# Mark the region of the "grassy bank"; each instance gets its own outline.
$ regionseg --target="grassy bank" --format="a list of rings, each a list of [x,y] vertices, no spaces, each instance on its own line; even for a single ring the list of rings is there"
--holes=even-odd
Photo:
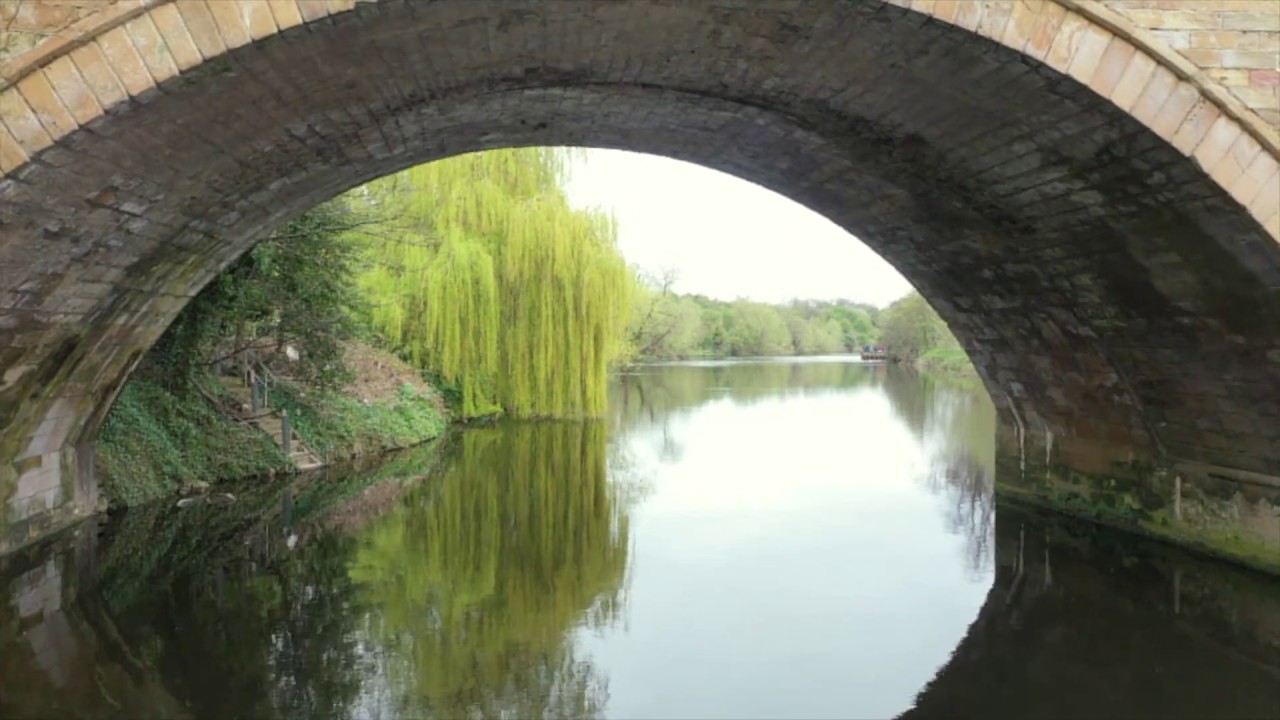
[[[417,444],[441,435],[448,423],[437,405],[435,395],[407,383],[401,386],[392,397],[365,402],[340,392],[311,390],[295,383],[280,383],[271,392],[272,406],[288,410],[297,434],[326,462],[377,453]]]
[[[187,488],[232,479],[283,472],[291,467],[288,458],[266,435],[239,424],[222,415],[195,387],[184,393],[171,393],[150,377],[136,377],[127,383],[105,421],[97,442],[97,465],[101,491],[111,506],[130,506],[176,493]],[[213,380],[202,380],[207,389],[213,387]]]
[[[293,466],[272,438],[231,418],[224,410],[236,404],[226,398],[221,379],[203,375],[188,391],[171,392],[156,378],[143,371],[129,381],[108,416],[96,444],[101,492],[111,507],[132,506],[188,490],[247,478],[292,472]],[[449,423],[439,394],[395,357],[361,345],[349,345],[345,356],[355,378],[340,390],[325,390],[284,379],[272,391],[272,405],[289,410],[297,436],[327,461],[373,454],[416,445],[441,436]]]
[[[918,357],[915,364],[919,370],[936,374],[977,377],[976,371],[964,351],[958,347],[947,346],[931,348]]]
[[[353,463],[338,464],[320,474],[291,481],[226,483],[226,489],[237,495],[235,504],[199,504],[177,511],[168,503],[154,503],[125,511],[112,521],[107,552],[101,559],[99,591],[112,609],[122,610],[150,600],[163,593],[180,577],[205,577],[220,569],[243,567],[242,547],[254,537],[265,536],[275,540],[267,544],[273,562],[300,557],[295,553],[284,553],[283,528],[288,527],[303,545],[325,535],[324,529],[350,530],[362,527],[386,509],[384,498],[397,499],[433,470],[441,454],[436,441],[394,454],[368,471]],[[291,501],[287,518],[284,512],[286,495]]]

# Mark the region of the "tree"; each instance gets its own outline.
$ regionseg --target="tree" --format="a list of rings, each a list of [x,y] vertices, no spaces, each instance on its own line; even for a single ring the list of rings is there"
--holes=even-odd
[[[355,282],[357,253],[342,236],[372,220],[340,203],[328,203],[315,208],[266,237],[227,268],[187,305],[148,355],[156,376],[171,389],[185,387],[211,364],[232,359],[251,346],[282,351],[286,345],[295,345],[301,354],[291,373],[318,386],[334,386],[344,383],[349,375],[342,358],[342,341],[352,336],[357,330],[356,315],[362,303]]]
[[[959,349],[959,344],[941,319],[918,292],[913,292],[888,306],[881,315],[881,341],[891,353],[907,361],[913,361],[932,349],[938,348]]]
[[[703,333],[702,310],[698,303],[689,297],[675,294],[672,289],[678,276],[674,269],[665,269],[657,275],[636,271],[631,317],[627,327],[628,356],[640,359],[676,359],[687,358],[696,354]]]
[[[872,317],[864,308],[836,304],[831,306],[825,311],[825,315],[839,326],[842,344],[846,351],[856,351],[865,345],[876,342],[879,338],[879,334]]]
[[[604,411],[608,366],[621,352],[633,280],[616,248],[616,226],[610,215],[570,208],[562,188],[568,151],[548,147],[475,153],[424,165],[373,182],[348,195],[351,202],[378,205],[395,219],[377,238],[357,238],[370,262],[359,283],[372,299],[370,321],[374,328],[413,362],[460,390],[464,418],[503,412],[516,417],[575,417],[600,415]]]
[[[729,328],[730,346],[731,354],[735,356],[755,356],[789,354],[794,351],[790,333],[778,310],[769,304],[740,300],[733,303]]]

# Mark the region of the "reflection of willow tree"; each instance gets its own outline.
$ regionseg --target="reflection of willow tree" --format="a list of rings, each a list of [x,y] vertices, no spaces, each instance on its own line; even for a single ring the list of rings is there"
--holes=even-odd
[[[945,386],[928,375],[894,372],[887,375],[885,385],[890,404],[894,411],[920,440],[926,458],[923,482],[928,489],[947,498],[948,528],[966,538],[966,562],[972,571],[977,572],[987,567],[992,559],[992,543],[994,535],[994,449],[995,411],[988,397],[979,391]]]
[[[608,689],[589,664],[575,658],[567,634],[578,624],[597,627],[613,621],[620,613],[628,546],[627,522],[605,476],[605,427],[599,423],[521,423],[463,433],[455,457],[438,482],[422,487],[400,508],[368,531],[349,572],[369,603],[380,609],[372,615],[374,637],[382,645],[393,692],[400,697],[399,714],[444,717],[588,717],[602,712]]]

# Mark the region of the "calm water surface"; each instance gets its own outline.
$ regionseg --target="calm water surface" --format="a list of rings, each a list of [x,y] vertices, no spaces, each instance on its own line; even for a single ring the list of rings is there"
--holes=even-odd
[[[143,508],[0,562],[0,717],[387,718],[402,717],[829,718],[950,717],[1280,717],[1280,581],[1082,525],[1001,505],[992,498],[994,412],[982,393],[840,358],[644,366],[615,378],[609,418],[598,422],[507,423],[461,432],[443,445],[397,456],[372,467],[301,480],[238,487],[234,504]]]

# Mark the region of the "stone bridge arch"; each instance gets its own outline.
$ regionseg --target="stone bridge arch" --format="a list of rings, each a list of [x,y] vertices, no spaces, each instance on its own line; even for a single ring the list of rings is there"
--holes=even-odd
[[[1043,501],[1079,494],[1175,523],[1178,535],[1210,542],[1222,534],[1217,517],[1235,507],[1230,530],[1269,554],[1280,548],[1280,325],[1280,140],[1265,116],[1139,24],[1090,0],[751,2],[546,2],[347,0],[131,0],[109,4],[3,66],[0,111],[0,494],[7,512],[0,552],[92,510],[96,497],[90,446],[100,421],[134,364],[191,296],[265,230],[349,187],[407,166],[466,151],[517,145],[590,145],[658,153],[714,167],[770,187],[830,217],[879,251],[928,297],[964,344],[1000,410],[1011,460],[1001,487]],[[1214,506],[1199,515],[1181,511],[1187,487]]]

